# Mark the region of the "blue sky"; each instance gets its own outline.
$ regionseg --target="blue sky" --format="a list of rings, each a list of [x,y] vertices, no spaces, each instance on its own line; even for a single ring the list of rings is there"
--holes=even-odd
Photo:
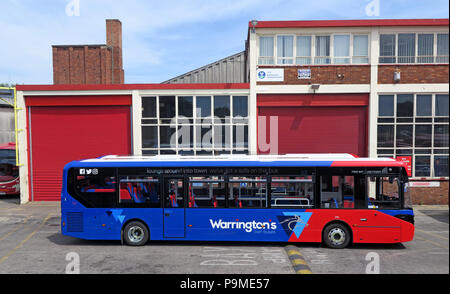
[[[269,0],[164,0],[38,0],[0,0],[0,30],[3,40],[0,49],[0,83],[37,84],[51,84],[53,80],[52,75],[52,58],[51,45],[78,44],[102,44],[106,43],[105,18],[116,18],[121,20],[123,29],[123,59],[126,83],[159,83],[171,78],[243,50],[247,34],[247,25],[249,20],[285,20],[403,18],[449,18],[449,1],[441,0],[416,1],[410,0]],[[379,2],[379,16],[370,16],[366,15],[366,5]],[[79,2],[79,15],[71,15],[77,10],[65,9]]]

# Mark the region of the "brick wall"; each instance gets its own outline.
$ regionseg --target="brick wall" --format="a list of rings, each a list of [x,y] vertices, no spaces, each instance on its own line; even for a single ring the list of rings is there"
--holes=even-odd
[[[124,74],[122,58],[122,33],[121,22],[118,20],[106,20],[106,26],[107,30],[106,35],[107,44],[101,45],[72,45],[52,46],[53,54],[53,79],[54,84],[124,84]]]
[[[329,65],[319,66],[315,65],[313,66],[285,66],[284,69],[284,82],[259,82],[256,84],[296,84],[300,85],[305,84],[370,84],[370,65]],[[298,79],[298,69],[311,69],[311,79]],[[282,66],[259,66],[259,68],[283,68]]]
[[[445,181],[440,181],[440,187],[411,187],[411,192],[413,204],[439,205],[448,205],[449,203],[448,195],[449,187],[449,180]]]
[[[379,65],[378,70],[378,84],[394,84],[394,72],[399,71],[401,75],[400,81],[396,83],[405,84],[434,83],[449,83],[449,66],[440,64],[420,65],[402,65],[398,64],[396,65]]]

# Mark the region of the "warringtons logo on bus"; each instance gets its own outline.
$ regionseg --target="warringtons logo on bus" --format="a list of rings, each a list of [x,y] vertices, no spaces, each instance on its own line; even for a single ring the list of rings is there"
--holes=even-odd
[[[253,231],[254,230],[276,230],[278,225],[274,222],[262,222],[252,221],[244,222],[236,220],[237,221],[223,221],[222,219],[216,220],[214,220],[210,219],[210,223],[212,228],[215,229],[240,229],[244,230],[249,233]]]

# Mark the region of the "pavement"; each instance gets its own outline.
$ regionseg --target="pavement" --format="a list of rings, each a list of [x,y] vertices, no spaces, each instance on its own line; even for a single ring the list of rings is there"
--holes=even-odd
[[[416,226],[416,233],[413,241],[400,244],[354,244],[345,249],[335,250],[327,248],[320,244],[310,243],[291,244],[281,243],[207,242],[152,242],[142,247],[121,246],[120,241],[89,241],[60,235],[60,208],[58,202],[36,202],[20,205],[17,197],[1,197],[0,202],[0,273],[116,273],[233,274],[291,274],[300,273],[327,274],[338,273],[355,274],[368,273],[397,274],[426,273],[449,274],[449,210],[447,205],[435,206],[426,205],[414,206]]]

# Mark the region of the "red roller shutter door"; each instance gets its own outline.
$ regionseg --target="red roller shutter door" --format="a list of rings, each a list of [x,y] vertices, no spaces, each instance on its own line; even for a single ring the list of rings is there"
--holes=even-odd
[[[367,129],[366,122],[367,108],[364,106],[339,106],[335,107],[258,107],[258,116],[266,116],[267,130],[266,138],[269,138],[269,116],[278,116],[278,153],[282,154],[289,153],[350,153],[362,156],[367,156],[366,135]]]
[[[67,106],[45,107],[29,107],[29,117],[31,173],[31,191],[30,200],[39,201],[56,201],[60,200],[63,167],[67,163],[74,160],[96,157],[109,154],[131,154],[131,137],[130,106]]]

